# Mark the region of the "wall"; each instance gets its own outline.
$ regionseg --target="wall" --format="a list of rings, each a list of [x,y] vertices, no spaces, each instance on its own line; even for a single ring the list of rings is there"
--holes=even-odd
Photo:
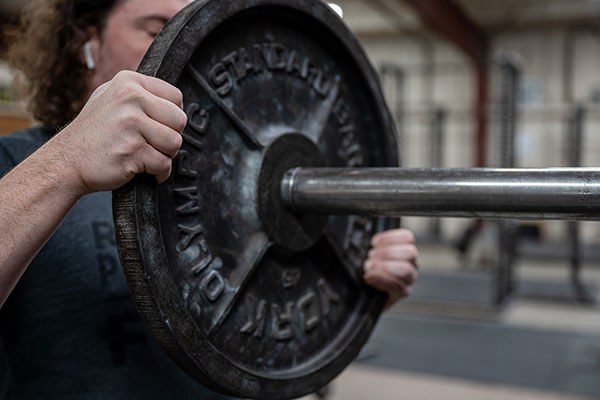
[[[448,167],[472,166],[474,161],[472,107],[474,99],[473,72],[464,56],[452,46],[440,41],[414,37],[381,37],[362,37],[361,39],[375,65],[388,63],[402,66],[406,74],[406,111],[404,120],[403,163],[407,167],[429,166],[429,140],[427,111],[433,103],[448,109],[447,136],[444,156]],[[567,30],[558,28],[533,31],[508,32],[493,36],[493,54],[496,58],[505,53],[519,61],[523,73],[520,97],[520,110],[517,137],[517,165],[526,167],[563,166],[565,162],[565,122],[570,106],[565,99],[564,56]],[[572,96],[574,101],[590,103],[593,98],[600,102],[600,37],[584,31],[573,34],[573,85]],[[490,80],[491,86],[488,133],[489,139],[488,159],[491,166],[498,164],[498,125],[497,106],[500,94],[498,69],[494,67]],[[600,121],[600,107],[589,104],[590,111],[584,131],[585,139],[583,161],[586,166],[600,166],[600,139],[594,135]],[[541,224],[549,239],[560,240],[565,237],[565,224],[561,222],[545,222]],[[469,221],[451,219],[444,222],[445,237],[455,238]],[[600,225],[586,222],[583,234],[587,241],[600,241]],[[407,218],[404,225],[424,234],[428,223],[425,219]],[[433,74],[426,73],[426,65],[433,65]]]

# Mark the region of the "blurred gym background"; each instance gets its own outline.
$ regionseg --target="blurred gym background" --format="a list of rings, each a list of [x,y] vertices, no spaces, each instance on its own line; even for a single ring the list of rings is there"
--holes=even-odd
[[[600,399],[600,309],[598,305],[600,281],[600,223],[490,221],[407,218],[402,223],[416,232],[421,252],[421,275],[412,298],[387,313],[356,363],[322,395],[330,399]],[[486,167],[600,166],[600,46],[600,0],[336,0],[335,6],[366,48],[380,74],[389,105],[397,121],[402,165],[410,167]],[[0,135],[34,123],[11,91],[11,71],[0,60]],[[26,0],[0,0],[0,26],[9,30]]]

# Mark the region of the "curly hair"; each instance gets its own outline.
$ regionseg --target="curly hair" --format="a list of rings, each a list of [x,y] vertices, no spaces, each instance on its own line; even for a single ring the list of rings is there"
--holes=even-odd
[[[47,126],[59,129],[71,121],[81,110],[85,103],[88,91],[87,82],[89,72],[82,59],[82,47],[89,39],[94,29],[100,32],[110,12],[121,0],[33,0],[22,12],[18,28],[9,33],[7,56],[8,64],[19,72],[15,77],[15,89],[26,98],[29,110],[35,119]]]

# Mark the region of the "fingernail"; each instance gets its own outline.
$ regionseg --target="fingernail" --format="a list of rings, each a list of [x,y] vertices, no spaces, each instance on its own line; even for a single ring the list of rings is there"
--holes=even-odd
[[[367,271],[371,271],[373,268],[374,264],[371,260],[367,260],[365,263],[365,270]]]

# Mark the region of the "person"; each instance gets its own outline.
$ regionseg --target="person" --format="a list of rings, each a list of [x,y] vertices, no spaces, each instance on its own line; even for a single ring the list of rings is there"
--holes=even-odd
[[[119,188],[140,172],[153,174],[160,184],[170,176],[172,160],[182,143],[181,133],[186,124],[181,91],[163,81],[133,72],[151,43],[167,21],[188,4],[189,0],[33,0],[22,16],[22,26],[9,51],[9,61],[20,72],[19,81],[28,96],[30,110],[41,125],[0,138],[0,399],[106,399],[223,398],[198,384],[173,364],[150,336],[135,308],[118,262],[112,219],[110,190]],[[365,268],[364,279],[370,285],[389,294],[391,304],[408,295],[417,274],[417,251],[411,231],[395,230],[376,235]]]

